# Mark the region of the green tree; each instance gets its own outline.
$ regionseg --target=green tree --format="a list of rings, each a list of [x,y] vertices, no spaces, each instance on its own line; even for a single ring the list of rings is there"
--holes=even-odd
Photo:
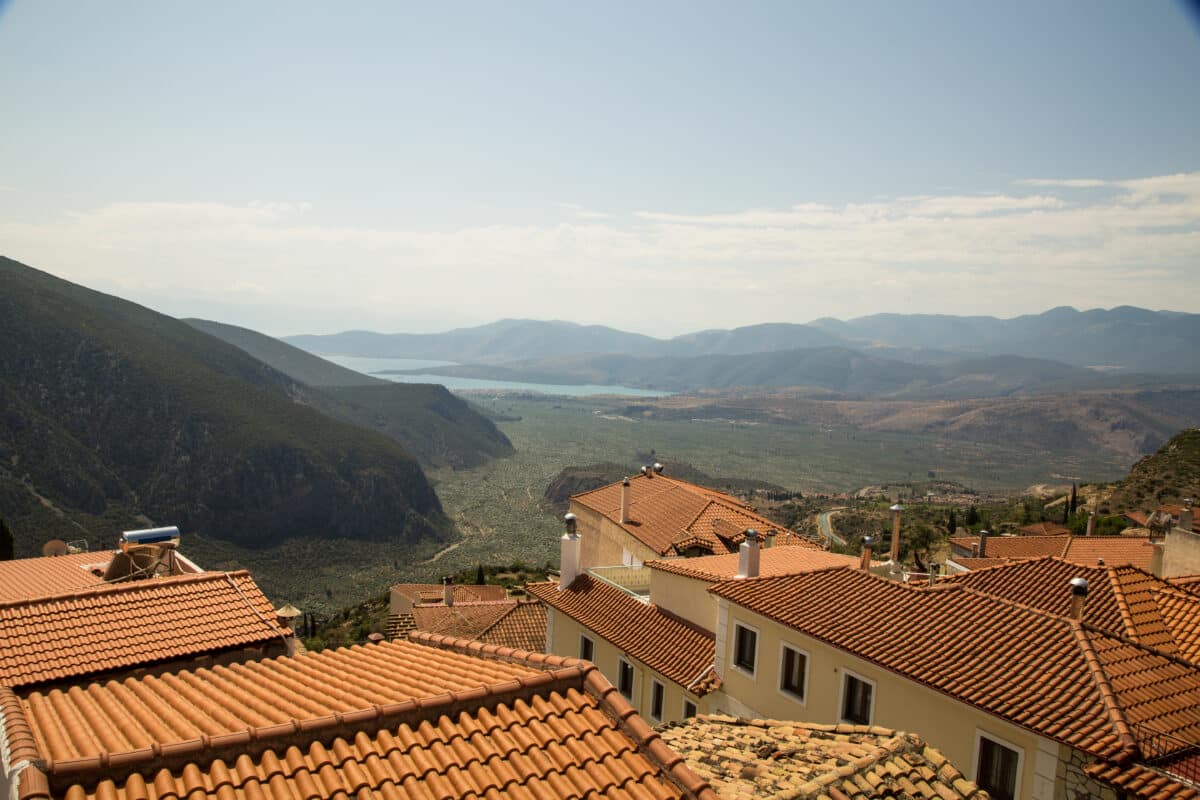
[[[0,519],[0,561],[12,560],[14,557],[14,536],[3,519]]]
[[[955,511],[951,509],[948,516],[947,523],[947,527],[949,534],[953,536],[957,529],[957,521]]]
[[[486,581],[484,568],[482,564],[478,565],[475,581],[475,585],[484,585]]]
[[[1064,503],[1064,507],[1062,523],[1065,527],[1070,522],[1070,517],[1073,512],[1071,508],[1071,503]]]
[[[979,523],[980,519],[976,506],[972,505],[968,509],[965,519],[965,525],[969,528]]]
[[[1077,485],[1073,481],[1071,494],[1069,502],[1069,514],[1075,514],[1077,510]]]

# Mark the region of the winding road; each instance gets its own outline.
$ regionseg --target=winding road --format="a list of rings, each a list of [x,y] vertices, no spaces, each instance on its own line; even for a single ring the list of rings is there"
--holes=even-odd
[[[836,542],[840,545],[845,545],[846,541],[841,537],[834,533],[830,520],[832,515],[838,511],[846,509],[844,507],[838,507],[818,514],[818,527],[821,534],[825,538],[827,542]]]

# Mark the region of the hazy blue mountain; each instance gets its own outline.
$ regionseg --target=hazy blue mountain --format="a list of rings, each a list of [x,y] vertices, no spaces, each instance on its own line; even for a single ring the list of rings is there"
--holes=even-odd
[[[1125,307],[1084,311],[1062,306],[1043,313],[1007,319],[985,316],[878,314],[845,321],[825,318],[807,324],[769,323],[726,330],[711,329],[663,340],[604,327],[556,321],[509,320],[437,334],[382,334],[358,331],[324,336],[291,336],[286,341],[315,353],[364,356],[437,359],[467,364],[491,364],[587,354],[616,354],[641,357],[660,356],[743,355],[810,348],[841,347],[916,363],[944,364],[971,355],[1009,355],[1053,360],[1081,367],[1110,367],[1134,373],[1200,374],[1200,315]]]

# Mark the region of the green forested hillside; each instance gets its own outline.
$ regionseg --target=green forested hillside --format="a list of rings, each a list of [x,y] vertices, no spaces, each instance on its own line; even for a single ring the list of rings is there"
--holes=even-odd
[[[1185,498],[1200,499],[1200,429],[1190,428],[1175,435],[1155,452],[1134,464],[1127,477],[1113,485],[1106,504],[1113,511],[1152,511],[1165,504],[1178,504]]]
[[[396,383],[369,377],[332,363],[279,340],[248,329],[202,320],[184,320],[190,325],[240,348],[261,361],[314,389],[304,394],[304,401],[336,418],[383,434],[397,441],[425,466],[475,466],[488,458],[512,455],[512,445],[494,423],[441,385]]]
[[[244,547],[265,547],[301,537],[336,537],[410,544],[453,537],[453,530],[420,467],[399,444],[383,436],[332,419],[294,400],[307,389],[238,349],[162,314],[67,282],[5,258],[0,258],[0,514],[16,532],[18,553],[31,554],[47,537],[106,539],[122,526],[151,522],[172,525]]]

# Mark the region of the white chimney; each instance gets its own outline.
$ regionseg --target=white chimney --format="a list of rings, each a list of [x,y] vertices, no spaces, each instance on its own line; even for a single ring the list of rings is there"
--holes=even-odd
[[[1190,498],[1184,500],[1185,506],[1181,511],[1179,517],[1179,522],[1177,527],[1185,531],[1190,533],[1192,530],[1194,515]]]
[[[630,502],[630,495],[631,491],[629,478],[625,477],[622,482],[620,506],[620,522],[623,524],[630,522],[630,514],[629,510]]]
[[[901,515],[904,507],[898,503],[890,507],[892,514],[892,535],[890,555],[890,561],[893,563],[899,563],[899,558]]]
[[[1150,567],[1150,572],[1157,577],[1163,577],[1164,567],[1163,563],[1164,559],[1164,551],[1165,545],[1161,542],[1154,542],[1149,545],[1153,548]]]
[[[1088,517],[1086,532],[1086,536],[1093,536],[1095,532],[1096,520],[1096,515],[1094,511],[1090,511]]]
[[[1088,592],[1088,581],[1081,577],[1071,578],[1069,582],[1071,594],[1070,617],[1076,620],[1082,619],[1084,605]]]
[[[739,569],[736,578],[751,578],[758,577],[760,556],[759,539],[758,532],[753,529],[747,529],[744,534],[744,539],[739,549]]]
[[[664,467],[661,463],[655,462],[652,467],[654,473],[658,474],[662,474]]]
[[[565,532],[560,541],[560,573],[559,590],[565,589],[575,580],[579,573],[581,543],[577,531],[576,515],[569,513],[564,516]]]
[[[454,600],[454,584],[452,576],[447,576],[443,578],[443,601],[446,606],[453,606]]]

